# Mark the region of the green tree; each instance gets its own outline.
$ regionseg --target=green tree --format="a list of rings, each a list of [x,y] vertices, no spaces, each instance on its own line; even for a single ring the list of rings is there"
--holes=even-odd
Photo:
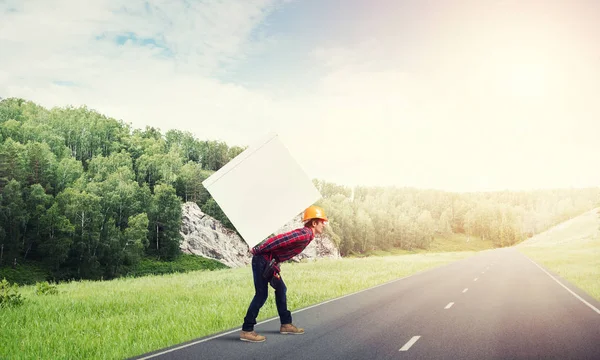
[[[60,212],[58,203],[54,203],[40,219],[41,232],[39,252],[44,261],[50,265],[55,271],[59,270],[61,264],[65,262],[68,256],[69,251],[73,242],[72,237],[75,231],[75,226]]]
[[[106,157],[101,155],[97,156],[90,160],[88,170],[88,174],[94,181],[101,182],[107,179],[112,174],[118,171],[123,173],[127,173],[126,180],[134,179],[133,166],[133,162],[130,154],[125,151],[120,151],[122,152],[112,154]]]
[[[129,127],[120,122],[102,115],[95,111],[83,106],[78,108],[54,109],[48,113],[48,122],[52,127],[56,129],[56,134],[64,138],[65,144],[71,151],[71,155],[82,163],[85,169],[89,160],[98,155],[107,156],[113,152],[117,152],[126,146],[124,139],[129,136]]]
[[[77,276],[85,278],[98,276],[100,270],[100,264],[98,260],[98,250],[100,243],[100,235],[102,220],[100,201],[100,197],[82,190],[72,188],[68,188],[57,196],[57,201],[61,210],[69,220],[75,227],[75,230],[73,234],[72,261],[77,270]]]
[[[124,258],[122,249],[125,242],[123,235],[117,227],[113,218],[106,218],[103,223],[100,230],[100,240],[98,250],[96,255],[104,277],[111,278],[119,275],[123,264]]]
[[[0,100],[0,124],[11,119],[21,121],[23,116],[23,105],[26,103],[24,99],[18,98],[8,98]]]
[[[27,174],[28,184],[39,184],[47,191],[51,191],[51,184],[55,182],[54,179],[56,168],[56,157],[47,144],[36,142],[30,142],[25,145],[27,169]]]
[[[23,197],[21,184],[15,180],[10,180],[4,188],[0,205],[0,221],[5,234],[2,246],[3,250],[4,258],[16,262],[16,259],[23,248],[22,236],[29,218]]]
[[[230,159],[228,155],[229,150],[227,145],[223,142],[215,141],[206,141],[202,143],[201,152],[201,161],[203,169],[208,170],[216,171],[226,164]]]
[[[15,180],[20,183],[25,183],[27,171],[26,167],[25,148],[23,145],[8,138],[3,144],[0,144],[0,192],[1,192],[6,183],[11,180]]]
[[[176,150],[168,154],[166,153],[165,140],[152,138],[144,140],[145,151],[135,162],[136,179],[140,185],[145,182],[149,185],[152,190],[156,184],[162,181],[170,184],[175,181],[174,173],[174,169],[178,169],[181,165],[181,159]],[[168,164],[169,161],[173,161],[173,164]]]
[[[70,155],[70,150],[65,144],[65,139],[54,129],[46,122],[38,122],[28,121],[22,124],[23,139],[22,143],[35,142],[47,144],[58,160],[62,159]]]
[[[22,143],[23,141],[23,136],[21,127],[22,123],[14,119],[10,119],[0,124],[0,133],[3,138],[10,139]]]
[[[337,195],[322,199],[318,204],[323,207],[328,215],[329,222],[328,231],[336,235],[334,238],[338,240],[337,244],[341,255],[345,256],[352,252],[354,248],[354,239],[353,232],[354,228],[353,223],[354,214],[351,205],[350,200],[342,195]]]
[[[439,225],[438,227],[440,235],[444,237],[447,237],[452,234],[451,217],[451,210],[447,208],[441,213],[439,221]]]
[[[227,156],[228,159],[227,162],[231,161],[232,159],[236,157],[244,151],[248,147],[233,146],[228,149]]]
[[[417,219],[417,236],[416,245],[420,248],[427,249],[430,245],[433,240],[433,235],[435,231],[435,224],[430,212],[427,210],[423,210]]]
[[[393,243],[395,247],[403,249],[410,249],[412,246],[412,242],[411,235],[414,224],[411,220],[407,214],[401,211],[397,211],[393,224],[394,234],[394,241]]]
[[[160,156],[160,178],[162,183],[174,186],[177,179],[177,175],[180,171],[182,164],[183,159],[179,149],[171,149],[168,153]]]
[[[25,203],[27,212],[29,216],[28,221],[25,227],[25,231],[23,239],[23,257],[25,260],[32,249],[35,248],[41,236],[42,230],[41,220],[46,213],[46,210],[52,202],[52,196],[46,194],[45,191],[40,184],[35,184],[30,186],[26,194],[26,198]]]
[[[154,194],[151,201],[150,211],[148,213],[149,227],[150,245],[148,249],[150,253],[156,255],[160,258],[171,259],[175,258],[180,252],[179,246],[182,239],[180,232],[180,227],[182,214],[181,201],[177,196],[173,187],[165,184],[157,184],[154,190]]]
[[[125,264],[129,266],[136,265],[144,255],[144,251],[148,248],[149,244],[148,239],[148,228],[149,220],[146,213],[141,213],[129,218],[128,221],[129,227],[124,230],[123,233],[124,244],[122,250]]]
[[[77,179],[79,179],[84,172],[81,162],[78,161],[73,158],[69,157],[70,158],[64,158],[57,164],[54,179],[54,195],[55,195],[61,192],[66,188],[71,186]]]
[[[196,202],[200,207],[208,201],[210,195],[201,183],[213,173],[212,171],[202,170],[200,164],[189,161],[188,163],[182,166],[176,181],[175,184],[177,195],[182,198],[185,202],[190,201]]]
[[[358,249],[354,248],[362,253],[372,249],[374,242],[374,231],[373,222],[369,214],[363,209],[359,208],[357,212],[354,220],[355,226],[355,232],[357,241]]]
[[[180,149],[179,150],[183,156],[183,162],[187,162],[189,161],[197,163],[201,160],[201,143],[195,139],[193,135],[189,132],[185,132],[178,130],[169,130],[165,135],[168,150],[176,149]]]

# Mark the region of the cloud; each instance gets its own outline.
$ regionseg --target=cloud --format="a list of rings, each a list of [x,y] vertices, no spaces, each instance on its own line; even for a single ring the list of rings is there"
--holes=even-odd
[[[291,151],[310,176],[350,185],[392,185],[438,188],[457,191],[560,186],[586,186],[600,182],[600,173],[591,169],[599,150],[597,141],[600,92],[598,62],[589,61],[593,49],[569,40],[579,37],[547,20],[535,22],[539,28],[529,30],[527,23],[509,22],[510,10],[491,20],[481,14],[493,14],[480,7],[477,17],[456,7],[449,15],[421,13],[419,23],[400,22],[390,13],[374,15],[353,33],[345,42],[322,30],[324,41],[281,34],[261,27],[269,16],[277,11],[288,1],[150,1],[122,2],[103,0],[87,3],[60,1],[0,1],[0,97],[19,96],[47,106],[85,105],[138,127],[153,126],[165,131],[171,128],[192,131],[199,139],[220,139],[231,145],[248,145],[268,131],[278,131]],[[242,70],[255,75],[247,86],[239,77]],[[294,56],[267,57],[291,49]],[[279,66],[274,76],[269,66]],[[589,45],[597,40],[587,34]],[[299,87],[291,79],[304,80]],[[304,43],[289,44],[290,38]],[[305,47],[313,50],[300,54]]]
[[[192,68],[213,71],[219,67],[221,62],[235,61],[243,57],[249,35],[253,29],[277,5],[270,0],[227,2],[145,1],[133,1],[124,3],[119,1],[101,0],[88,4],[67,0],[49,2],[45,1],[14,2],[6,4],[0,18],[3,24],[0,39],[9,44],[20,44],[16,53],[6,53],[13,58],[28,54],[68,53],[84,56],[101,54],[105,59],[144,48],[149,51],[158,46],[167,49],[176,55],[177,61]],[[141,44],[135,39],[144,39]]]
[[[106,0],[84,4],[79,1],[49,1],[7,2],[0,5],[0,46],[3,50],[0,59],[0,93],[3,97],[18,96],[33,100],[47,106],[81,105],[85,104],[106,114],[133,123],[135,127],[154,126],[162,128],[179,127],[195,131],[200,137],[223,133],[213,129],[225,128],[231,120],[247,116],[250,121],[257,120],[268,106],[269,99],[232,84],[219,82],[215,75],[245,58],[246,54],[262,44],[250,40],[253,29],[280,4],[270,0],[227,2],[147,1],[121,2]],[[230,137],[225,140],[242,142],[242,137]]]

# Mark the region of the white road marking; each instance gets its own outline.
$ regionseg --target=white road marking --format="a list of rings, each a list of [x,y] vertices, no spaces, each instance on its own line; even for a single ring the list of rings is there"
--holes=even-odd
[[[582,298],[567,287],[564,285],[558,280],[543,268],[531,259],[524,255],[524,256],[539,268],[551,278],[564,288],[579,300],[589,307],[597,313],[600,314],[600,310],[595,307],[591,304]]]
[[[413,345],[418,341],[421,336],[414,336],[398,351],[405,351],[409,350],[412,346]]]
[[[478,279],[479,278],[475,278],[474,281],[477,281]]]
[[[319,303],[291,312],[294,314],[322,305],[348,297],[354,295],[403,280],[409,278],[429,272],[432,272],[443,268],[452,265],[452,263],[448,263],[448,264],[424,270],[419,271],[413,274],[400,278],[391,280],[385,283],[373,286],[373,287],[361,290]],[[195,341],[169,349],[140,358],[137,360],[146,360],[172,352],[201,343],[203,343],[230,334],[241,331],[241,327],[236,329]],[[256,325],[260,325],[271,321],[278,320],[280,316],[276,316],[257,323]],[[421,337],[418,335],[417,340]]]
[[[466,288],[461,292],[466,293],[468,290],[468,288]]]
[[[451,308],[454,304],[454,302],[451,302],[444,308],[447,309]]]
[[[482,274],[485,274],[485,271],[482,271]]]

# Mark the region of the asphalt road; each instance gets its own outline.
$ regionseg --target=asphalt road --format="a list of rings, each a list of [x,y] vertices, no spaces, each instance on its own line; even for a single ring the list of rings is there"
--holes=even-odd
[[[258,324],[254,330],[268,337],[264,343],[248,343],[239,340],[239,328],[144,355],[140,359],[393,359],[600,359],[600,303],[538,265],[514,249],[497,249],[483,252],[469,258],[328,302],[294,312],[293,323],[307,331],[302,335],[279,335],[279,319],[275,318]]]

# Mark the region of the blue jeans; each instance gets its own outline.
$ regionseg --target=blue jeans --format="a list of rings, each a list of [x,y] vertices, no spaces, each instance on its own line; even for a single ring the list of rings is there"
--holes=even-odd
[[[269,282],[261,275],[268,264],[267,260],[261,255],[255,255],[252,259],[252,268],[255,290],[255,294],[250,304],[246,314],[242,328],[243,331],[253,331],[256,324],[256,319],[261,308],[267,300]],[[288,324],[292,322],[291,312],[287,308],[286,292],[287,288],[282,278],[278,279],[274,278],[271,283],[275,290],[275,300],[280,319],[281,324]]]

